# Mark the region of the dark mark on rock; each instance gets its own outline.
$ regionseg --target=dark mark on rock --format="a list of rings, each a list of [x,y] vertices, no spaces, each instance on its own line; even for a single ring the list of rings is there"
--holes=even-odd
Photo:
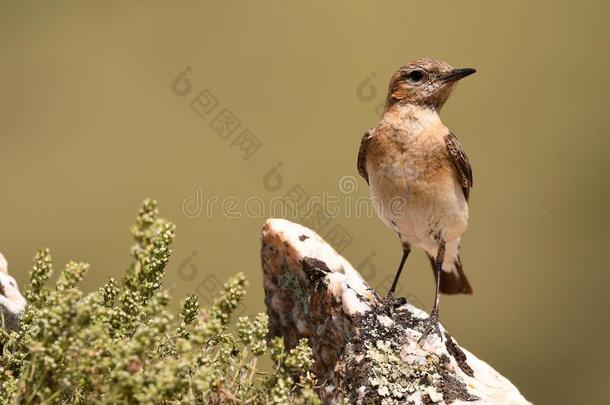
[[[448,371],[446,367],[439,368],[439,373],[441,376],[441,382],[440,386],[443,396],[443,400],[448,404],[449,404],[457,400],[466,401],[475,401],[479,399],[477,396],[471,394],[467,391],[467,387],[465,383],[461,381],[454,375]],[[445,364],[448,364],[450,360],[447,356],[443,354],[441,359]]]
[[[317,282],[326,276],[326,274],[331,272],[326,263],[318,259],[311,257],[304,257],[301,262],[303,270],[310,282],[314,283]]]
[[[467,362],[467,357],[460,347],[458,347],[449,334],[445,332],[446,341],[445,343],[447,350],[455,359],[458,365],[464,373],[471,377],[474,377],[474,372]]]

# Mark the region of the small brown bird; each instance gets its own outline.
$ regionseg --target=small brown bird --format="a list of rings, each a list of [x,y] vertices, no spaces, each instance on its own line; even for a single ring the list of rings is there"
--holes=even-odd
[[[440,329],[438,325],[439,292],[447,294],[472,293],[472,289],[464,273],[458,253],[461,235],[466,231],[468,216],[468,200],[473,181],[471,166],[460,142],[441,121],[439,113],[458,80],[476,72],[472,68],[456,69],[444,62],[423,57],[400,68],[391,78],[384,112],[378,125],[365,133],[362,139],[357,164],[359,172],[369,184],[374,207],[384,223],[396,232],[402,244],[403,254],[388,297],[392,298],[402,269],[412,247],[424,248],[431,262],[436,281],[435,301],[423,337],[433,330],[440,336]]]

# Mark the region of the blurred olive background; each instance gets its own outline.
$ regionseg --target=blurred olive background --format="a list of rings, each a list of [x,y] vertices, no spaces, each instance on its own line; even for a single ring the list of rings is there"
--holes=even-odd
[[[177,223],[177,238],[167,281],[178,297],[196,291],[205,303],[228,276],[244,270],[251,283],[243,314],[264,311],[259,258],[259,235],[263,214],[251,219],[241,206],[230,210],[243,216],[223,214],[219,205],[209,206],[212,199],[260,197],[265,202],[296,187],[312,195],[328,194],[353,199],[369,193],[361,178],[352,194],[339,189],[339,182],[357,175],[355,161],[362,132],[376,124],[390,74],[407,61],[424,55],[442,59],[457,67],[475,67],[479,73],[463,81],[441,113],[446,124],[460,137],[474,167],[475,185],[471,198],[471,222],[463,243],[463,260],[476,294],[441,298],[441,318],[457,340],[509,378],[535,403],[598,403],[609,401],[608,303],[609,179],[607,113],[609,98],[608,3],[599,1],[430,2],[392,1],[355,4],[347,1],[298,3],[281,1],[141,2],[0,2],[0,160],[1,164],[0,247],[20,284],[25,282],[35,248],[50,246],[58,269],[70,259],[89,261],[93,267],[84,286],[91,291],[111,275],[119,277],[127,266],[131,241],[128,230],[141,201],[148,196],[158,199],[162,215]],[[377,218],[361,218],[344,211],[321,234],[339,225],[350,242],[342,253],[362,269],[373,286],[384,285],[394,272],[401,252],[396,238]],[[408,261],[402,292],[430,307],[433,297],[433,280],[426,257],[419,251]],[[227,107],[241,123],[235,133],[225,140],[210,127],[216,115]],[[212,114],[199,117],[190,104],[205,89],[219,102]],[[247,128],[263,145],[246,161],[237,137]],[[175,78],[188,67],[187,81]]]

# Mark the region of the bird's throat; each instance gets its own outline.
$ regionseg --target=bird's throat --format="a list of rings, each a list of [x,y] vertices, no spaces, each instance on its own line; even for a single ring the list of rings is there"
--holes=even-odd
[[[408,129],[412,134],[417,134],[427,129],[442,125],[438,112],[433,108],[412,104],[398,104],[385,111],[382,120],[396,129]]]

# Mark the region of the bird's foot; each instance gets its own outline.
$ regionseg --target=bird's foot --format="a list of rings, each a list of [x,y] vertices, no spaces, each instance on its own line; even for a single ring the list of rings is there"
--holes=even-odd
[[[421,324],[423,327],[422,334],[418,341],[418,344],[422,342],[425,339],[431,334],[436,334],[440,338],[442,343],[443,336],[440,329],[440,325],[438,321],[438,312],[433,310],[428,319],[422,320]]]
[[[383,303],[384,306],[388,315],[391,316],[393,315],[395,310],[400,307],[407,303],[407,302],[406,298],[402,297],[395,297],[392,292],[384,298]]]

